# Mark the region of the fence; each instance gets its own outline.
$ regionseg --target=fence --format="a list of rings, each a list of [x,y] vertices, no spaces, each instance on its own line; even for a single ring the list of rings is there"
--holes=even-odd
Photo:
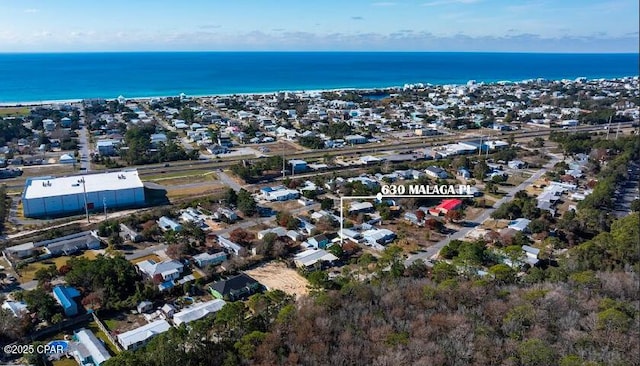
[[[109,331],[106,327],[98,317],[95,312],[92,312],[93,318],[96,323],[100,329],[106,336],[109,340],[119,351],[123,350],[118,342],[114,339]]]

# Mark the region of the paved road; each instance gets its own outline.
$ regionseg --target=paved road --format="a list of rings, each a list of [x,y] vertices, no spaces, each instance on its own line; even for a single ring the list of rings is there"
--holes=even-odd
[[[78,134],[79,138],[80,156],[81,160],[80,165],[81,170],[88,172],[90,171],[90,163],[89,146],[88,131],[86,126],[86,122],[82,116],[79,122],[84,126],[80,129]]]
[[[221,182],[233,189],[237,192],[241,190],[242,186],[229,176],[229,175],[222,171],[217,171],[216,174]]]
[[[515,193],[524,189],[538,179],[551,167],[560,160],[555,157],[541,169],[519,185],[515,187],[504,189],[507,193],[507,194],[495,203],[492,208],[486,209],[476,220],[478,226],[485,222],[495,210],[503,204],[512,200]],[[405,260],[405,266],[409,266],[415,261],[419,259],[424,261],[427,265],[431,264],[427,261],[436,255],[437,255],[441,248],[448,244],[452,240],[457,240],[464,237],[477,226],[476,225],[469,227],[465,227],[459,230],[455,233],[440,241],[428,248],[424,251],[410,256]]]
[[[615,196],[616,200],[614,214],[618,218],[631,214],[631,203],[639,196],[640,188],[638,184],[638,179],[640,176],[640,165],[634,162],[631,162],[628,167],[629,178],[618,187],[618,192]]]

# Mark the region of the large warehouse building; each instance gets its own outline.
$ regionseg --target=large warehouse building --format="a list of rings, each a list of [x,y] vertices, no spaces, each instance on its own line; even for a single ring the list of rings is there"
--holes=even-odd
[[[136,170],[123,170],[125,171],[62,177],[58,178],[48,177],[28,178],[22,197],[22,201],[24,216],[34,218],[62,216],[84,212],[85,196],[88,210],[102,210],[106,204],[107,209],[141,206],[145,204],[145,190]]]

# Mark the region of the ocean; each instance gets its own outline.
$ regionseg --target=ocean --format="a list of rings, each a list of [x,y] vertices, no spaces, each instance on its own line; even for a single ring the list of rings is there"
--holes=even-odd
[[[184,93],[191,96],[243,93],[259,93],[280,91],[401,86],[408,83],[461,84],[471,80],[480,82],[515,81],[537,78],[556,79],[584,77],[591,78],[609,78],[638,75],[639,60],[637,54],[534,54],[524,53],[358,52],[147,52],[143,53],[32,53],[19,54],[0,53],[0,104],[97,98],[174,96]]]

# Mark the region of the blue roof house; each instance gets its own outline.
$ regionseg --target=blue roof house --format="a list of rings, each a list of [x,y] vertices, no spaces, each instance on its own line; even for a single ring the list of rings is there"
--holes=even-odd
[[[53,290],[53,295],[56,300],[63,308],[65,315],[70,317],[78,314],[78,306],[74,298],[80,297],[80,292],[76,289],[72,287],[66,286],[56,286]]]

